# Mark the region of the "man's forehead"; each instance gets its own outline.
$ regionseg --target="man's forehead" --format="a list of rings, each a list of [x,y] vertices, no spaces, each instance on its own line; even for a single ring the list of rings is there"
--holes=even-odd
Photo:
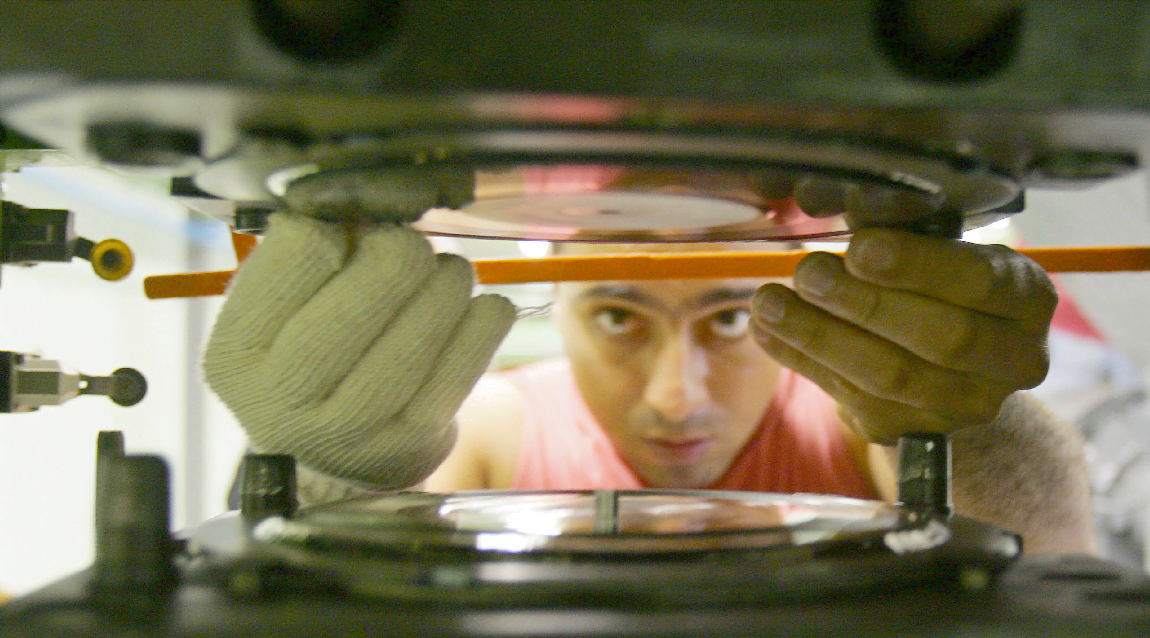
[[[648,306],[670,312],[693,311],[734,302],[748,302],[754,295],[756,290],[765,280],[734,279],[730,280],[630,280],[595,282],[568,282],[557,284],[560,298],[575,301],[617,300]]]

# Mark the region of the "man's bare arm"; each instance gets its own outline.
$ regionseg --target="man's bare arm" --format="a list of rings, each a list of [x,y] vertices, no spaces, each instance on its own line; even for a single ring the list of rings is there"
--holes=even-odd
[[[525,417],[524,400],[519,390],[506,380],[496,375],[489,375],[482,378],[457,412],[458,434],[455,447],[444,462],[421,486],[428,491],[444,492],[471,489],[509,489],[515,472],[522,440],[523,425]]]
[[[954,504],[958,513],[1003,527],[1022,535],[1026,552],[1095,552],[1090,486],[1082,437],[1072,426],[1049,412],[1030,393],[1018,392],[1007,399],[997,419],[990,424],[965,428],[951,434]]]
[[[952,457],[952,488],[955,511],[959,514],[999,526],[1023,536],[1024,550],[1030,553],[1092,553],[1096,551],[1090,486],[1082,437],[1072,426],[1050,412],[1028,392],[1019,392],[1007,398],[997,419],[988,424],[961,429],[950,434]],[[897,447],[872,444],[867,469],[879,495],[888,502],[897,500]]]

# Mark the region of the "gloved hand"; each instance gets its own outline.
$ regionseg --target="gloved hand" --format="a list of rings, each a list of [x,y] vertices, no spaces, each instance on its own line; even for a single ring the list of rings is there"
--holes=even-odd
[[[1058,297],[1052,283],[1037,263],[1002,245],[979,245],[873,227],[857,231],[844,258],[825,253],[812,253],[799,264],[794,277],[794,291],[776,283],[761,287],[754,301],[752,327],[755,338],[777,361],[817,383],[836,399],[845,422],[868,441],[891,445],[906,431],[947,433],[962,427],[994,421],[1007,397],[1019,390],[1033,387],[1044,379],[1049,365],[1045,339]]]
[[[356,237],[337,226],[297,215],[276,214],[262,243],[244,264],[233,283],[206,350],[203,367],[209,385],[233,411],[260,453],[291,453],[304,468],[352,482],[367,489],[383,490],[412,486],[432,472],[452,448],[455,438],[454,414],[484,370],[515,318],[514,308],[505,298],[494,295],[471,296],[473,275],[470,263],[458,255],[434,254],[425,238],[407,226],[382,225]]]

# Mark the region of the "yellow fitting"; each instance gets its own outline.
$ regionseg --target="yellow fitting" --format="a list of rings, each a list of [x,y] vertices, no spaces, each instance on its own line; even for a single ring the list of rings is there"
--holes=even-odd
[[[92,249],[89,260],[95,273],[102,279],[110,281],[117,281],[122,279],[130,273],[134,265],[133,253],[125,243],[116,239],[106,239],[96,244]]]

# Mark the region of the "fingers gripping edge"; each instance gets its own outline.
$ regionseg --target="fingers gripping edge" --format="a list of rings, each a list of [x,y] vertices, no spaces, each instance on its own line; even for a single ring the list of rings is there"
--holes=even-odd
[[[514,322],[515,310],[509,301],[497,295],[482,295],[472,299],[459,326],[444,349],[435,369],[413,400],[393,418],[383,423],[330,423],[330,428],[312,429],[313,438],[308,442],[298,441],[292,446],[302,451],[300,461],[318,470],[372,489],[393,489],[412,485],[424,479],[443,461],[454,446],[456,434],[454,416],[460,405],[485,371],[496,349]]]
[[[263,242],[244,263],[229,289],[227,298],[215,323],[206,348],[202,368],[208,385],[229,403],[228,388],[242,388],[244,384],[230,383],[230,379],[262,362],[262,353],[274,339],[282,327],[341,267],[347,255],[348,244],[345,231],[330,224],[283,214],[274,214]]]

